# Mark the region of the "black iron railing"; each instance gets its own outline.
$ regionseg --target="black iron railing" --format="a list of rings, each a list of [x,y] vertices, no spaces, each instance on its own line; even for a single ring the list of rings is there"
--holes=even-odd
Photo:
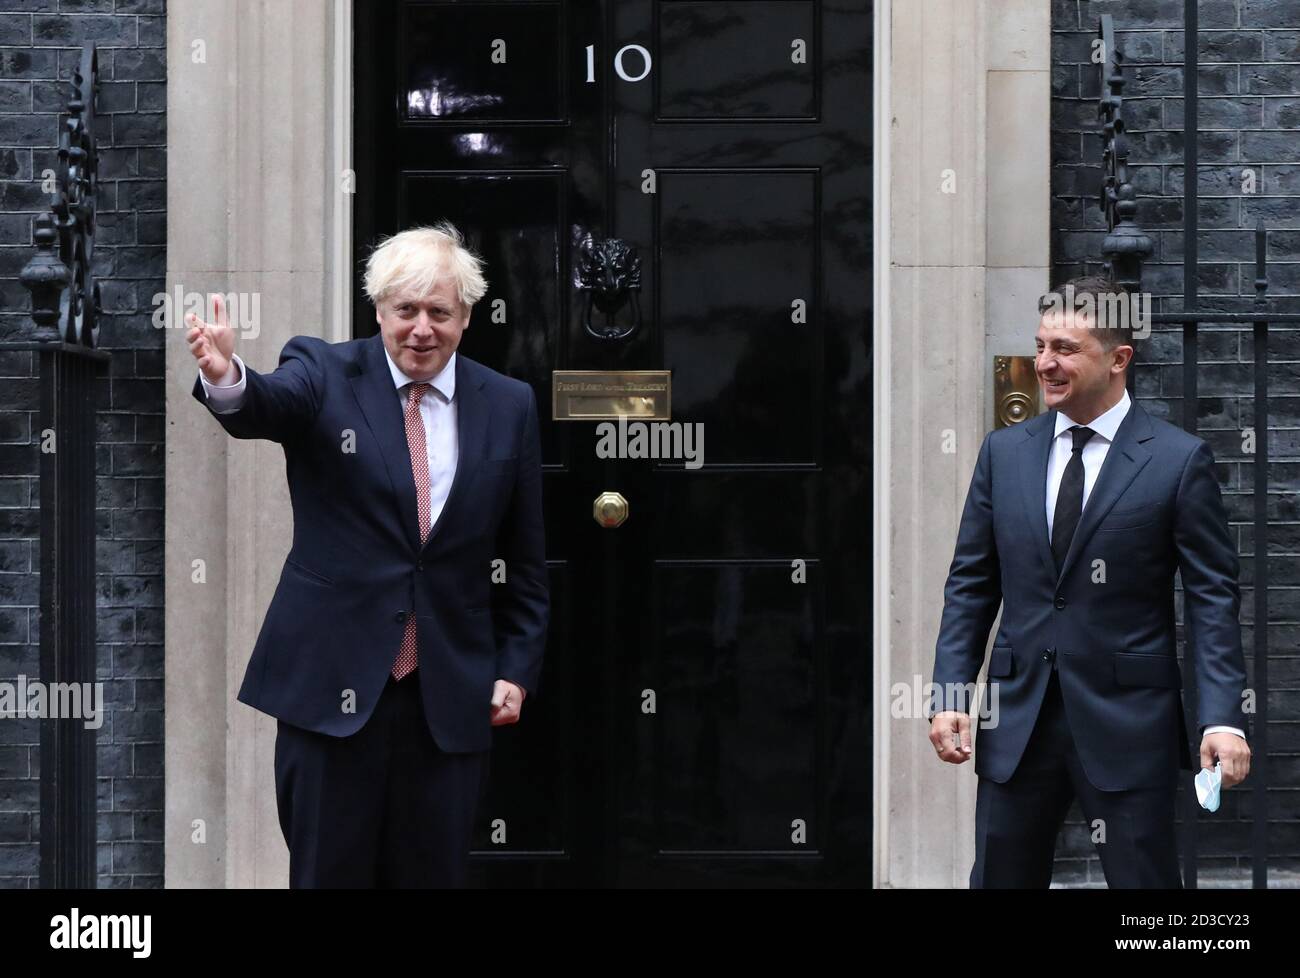
[[[110,355],[94,348],[98,338],[99,293],[92,271],[96,209],[97,157],[94,133],[95,104],[99,83],[96,49],[86,47],[72,78],[67,120],[60,141],[57,183],[48,210],[33,221],[36,252],[19,277],[32,296],[33,340],[0,344],[0,348],[28,350],[39,355],[40,531],[40,679],[48,690],[64,688],[90,689],[96,679],[95,502],[95,375]],[[96,730],[81,717],[50,716],[40,720],[40,886],[92,888],[96,885]]]
[[[1253,325],[1254,346],[1253,545],[1254,549],[1253,628],[1253,684],[1255,711],[1250,735],[1252,756],[1250,777],[1252,832],[1251,854],[1253,886],[1262,889],[1268,885],[1268,701],[1269,543],[1268,498],[1269,435],[1268,334],[1270,325],[1300,324],[1300,314],[1268,311],[1267,230],[1261,220],[1255,228],[1255,294],[1251,309],[1232,311],[1201,308],[1198,278],[1198,0],[1185,0],[1183,264],[1182,309],[1150,315],[1152,325],[1182,325],[1183,342],[1183,428],[1195,434],[1198,420],[1198,327],[1200,323]],[[1112,276],[1133,293],[1141,290],[1142,264],[1152,254],[1151,241],[1136,224],[1136,196],[1128,175],[1128,148],[1123,116],[1123,56],[1116,43],[1111,15],[1103,15],[1098,33],[1102,44],[1100,114],[1103,145],[1103,179],[1100,202],[1109,228],[1102,250]],[[1197,886],[1197,827],[1201,811],[1192,792],[1185,792],[1183,851],[1185,886]],[[1189,731],[1197,731],[1195,657],[1186,653],[1196,640],[1187,622],[1184,626],[1185,705]],[[1191,745],[1194,758],[1199,756],[1199,741]]]

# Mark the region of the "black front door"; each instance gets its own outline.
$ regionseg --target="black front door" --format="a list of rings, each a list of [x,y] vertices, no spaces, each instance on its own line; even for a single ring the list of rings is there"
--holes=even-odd
[[[367,250],[381,235],[449,218],[486,260],[489,286],[462,341],[462,353],[534,385],[541,414],[553,617],[543,684],[518,727],[499,730],[475,844],[475,876],[482,885],[869,885],[871,777],[871,1],[537,0],[533,2],[370,0],[355,5],[356,336],[377,330],[358,283]],[[555,370],[671,371],[671,422],[690,426],[686,457],[637,457],[635,423],[613,436],[596,422],[554,419],[551,376]],[[606,317],[579,280],[584,245],[597,250],[614,238],[639,262],[639,288],[609,297]],[[628,504],[622,525],[603,527],[592,515],[601,493],[618,493]]]

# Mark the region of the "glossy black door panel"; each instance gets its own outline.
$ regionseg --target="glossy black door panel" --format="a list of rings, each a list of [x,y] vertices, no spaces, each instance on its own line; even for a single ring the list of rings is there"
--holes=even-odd
[[[704,426],[704,465],[620,462],[620,486],[637,515],[620,528],[617,591],[627,597],[619,658],[621,699],[657,692],[657,715],[621,724],[618,736],[639,745],[620,787],[620,883],[657,885],[866,884],[870,878],[870,723],[871,5],[867,3],[689,3],[648,0],[614,7],[614,31],[620,43],[673,37],[673,49],[659,52],[659,101],[652,85],[621,83],[613,88],[618,137],[614,183],[619,235],[653,251],[644,275],[650,329],[635,356],[673,370],[674,422]],[[663,595],[659,602],[634,601],[637,595]]]
[[[637,682],[658,692],[656,719],[639,742],[636,769],[655,771],[655,794],[636,793],[651,803],[644,815],[652,821],[645,839],[656,853],[666,855],[762,855],[776,852],[811,857],[819,854],[822,743],[822,643],[818,634],[821,579],[814,563],[807,585],[793,585],[788,561],[733,561],[722,563],[660,560],[653,568],[654,647]]]
[[[406,120],[435,121],[555,121],[563,119],[560,61],[564,54],[561,4],[557,2],[535,3],[461,3],[410,3],[403,7],[402,47],[399,61],[404,87],[401,110]]]
[[[817,170],[730,170],[665,168],[658,170],[655,299],[664,366],[674,372],[674,412],[706,426],[706,465],[815,463],[821,399],[820,320],[817,314]]]
[[[356,9],[356,270],[380,235],[450,218],[488,262],[489,291],[472,316],[462,352],[533,385],[542,414],[545,505],[554,612],[541,691],[516,728],[497,730],[490,783],[476,826],[473,877],[477,885],[866,885],[870,879],[871,309],[871,3],[867,0],[604,0],[470,1],[367,0]],[[596,424],[552,419],[551,374],[557,370],[671,370],[673,423],[703,427],[703,459],[602,457]],[[599,338],[587,332],[577,264],[586,237],[621,240],[640,258],[639,326],[622,339]],[[593,520],[593,500],[604,491],[619,491],[631,507],[625,524],[606,530]],[[356,335],[374,333],[373,312],[358,293]],[[615,320],[635,322],[630,301]]]
[[[806,51],[817,38],[818,3],[813,0],[739,0],[735,2],[712,2],[697,0],[663,0],[656,5],[657,97],[656,121],[763,119],[772,120],[815,119],[817,112],[817,84],[814,76],[819,62]]]

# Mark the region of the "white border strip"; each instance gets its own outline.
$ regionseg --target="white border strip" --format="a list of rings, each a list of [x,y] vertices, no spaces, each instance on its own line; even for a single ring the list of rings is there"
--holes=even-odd
[[[353,0],[333,0],[332,42],[334,63],[330,119],[331,165],[327,170],[328,225],[330,238],[328,248],[331,303],[330,316],[330,342],[352,340],[352,273],[353,193],[345,193],[342,188],[343,173],[353,167]],[[355,188],[355,172],[352,177]]]
[[[873,733],[872,770],[873,790],[872,833],[873,838],[872,887],[888,886],[890,786],[890,731],[887,703],[891,633],[890,578],[890,512],[891,432],[890,393],[892,388],[890,336],[892,255],[890,251],[891,191],[891,99],[892,0],[874,0],[873,163],[874,206],[873,225],[873,442],[874,446],[872,539],[873,583],[872,673]]]

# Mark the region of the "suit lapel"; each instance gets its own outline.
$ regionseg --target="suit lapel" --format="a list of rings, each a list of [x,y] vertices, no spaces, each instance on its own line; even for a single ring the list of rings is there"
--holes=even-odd
[[[425,546],[429,546],[467,492],[484,457],[486,449],[490,404],[481,389],[485,379],[481,372],[473,362],[458,353],[456,368],[456,388],[454,396],[457,414],[458,457],[456,469],[447,499],[437,521],[432,528]],[[414,489],[412,481],[412,498],[414,501]]]
[[[418,514],[415,485],[400,399],[384,355],[382,335],[376,334],[365,343],[360,373],[349,378],[359,405],[379,447],[397,500],[401,525],[413,553],[418,551]]]
[[[1025,513],[1029,524],[1029,531],[1047,573],[1054,579],[1056,575],[1054,560],[1050,548],[1046,515],[1046,482],[1048,461],[1055,428],[1056,412],[1053,411],[1024,423],[1025,436],[1018,449],[1019,474]]]
[[[1062,579],[1069,572],[1100,523],[1151,458],[1151,453],[1142,444],[1154,437],[1148,416],[1135,402],[1118,430],[1086,503],[1061,570]]]

